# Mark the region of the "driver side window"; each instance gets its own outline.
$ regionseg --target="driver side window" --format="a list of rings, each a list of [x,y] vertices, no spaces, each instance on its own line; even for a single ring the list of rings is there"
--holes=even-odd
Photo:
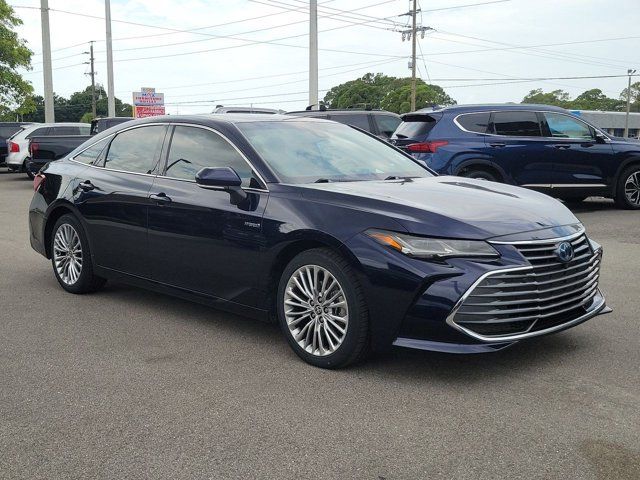
[[[230,167],[234,169],[242,180],[242,187],[260,187],[253,175],[252,169],[239,152],[226,140],[212,131],[196,127],[176,126],[172,137],[164,176],[181,179],[194,180],[197,172],[203,168]]]

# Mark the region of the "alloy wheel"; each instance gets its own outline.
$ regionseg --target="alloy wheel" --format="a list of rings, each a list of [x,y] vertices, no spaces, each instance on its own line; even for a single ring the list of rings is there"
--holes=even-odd
[[[640,171],[635,171],[629,176],[625,182],[624,188],[626,197],[630,204],[636,206],[640,206]]]
[[[59,227],[54,236],[53,251],[54,262],[57,273],[61,280],[67,285],[74,285],[78,280],[82,272],[83,256],[82,247],[79,236],[74,227],[67,223],[63,223]]]
[[[317,356],[324,356],[334,353],[344,341],[347,331],[349,320],[349,314],[347,300],[342,287],[336,278],[325,268],[315,265],[306,265],[297,269],[291,276],[286,287],[284,295],[284,309],[286,321],[290,334],[300,347],[310,354]]]

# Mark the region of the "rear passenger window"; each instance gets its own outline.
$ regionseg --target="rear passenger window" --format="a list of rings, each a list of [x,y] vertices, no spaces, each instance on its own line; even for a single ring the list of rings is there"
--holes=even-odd
[[[477,113],[463,114],[458,116],[456,120],[461,127],[465,130],[476,133],[487,133],[489,122],[490,112],[483,112],[481,113]]]
[[[98,164],[102,153],[111,138],[105,138],[92,146],[83,151],[79,154],[73,157],[73,160],[90,165],[94,165]]]
[[[508,136],[533,137],[538,137],[542,136],[540,124],[536,113],[531,111],[504,111],[500,112],[494,112],[492,120],[492,129],[494,134]]]
[[[50,129],[49,127],[45,127],[41,128],[38,128],[33,131],[25,137],[25,138],[29,139],[36,136],[47,136]]]
[[[159,125],[145,126],[124,131],[115,136],[109,147],[105,162],[105,167],[113,169],[136,173],[143,173],[150,174],[154,170],[165,133],[165,126]]]
[[[374,115],[373,117],[377,125],[379,131],[384,137],[390,138],[398,126],[401,122],[400,118],[388,115]]]
[[[52,131],[51,134],[54,135],[80,135],[80,127],[76,126],[61,126],[57,127],[52,127]]]
[[[203,168],[229,167],[233,168],[242,180],[242,187],[259,187],[256,183],[251,182],[253,175],[252,169],[242,156],[229,142],[219,135],[209,130],[195,127],[176,126],[171,141],[165,176],[182,179],[194,180],[197,172]]]
[[[371,130],[368,118],[369,114],[347,114],[341,115],[335,114],[337,115],[331,115],[329,119],[345,124],[352,125],[370,132]]]

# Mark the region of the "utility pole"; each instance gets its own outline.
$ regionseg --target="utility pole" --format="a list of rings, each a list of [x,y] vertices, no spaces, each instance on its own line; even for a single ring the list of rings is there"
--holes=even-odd
[[[110,0],[105,0],[105,11],[106,33],[107,66],[107,84],[108,106],[108,117],[115,117],[114,77],[113,70],[112,34],[111,25],[111,19]]]
[[[629,130],[628,128],[630,111],[631,95],[631,77],[636,73],[636,69],[628,69],[628,85],[627,94],[626,113],[625,122],[624,137],[629,139]]]
[[[90,73],[88,74],[91,78],[92,98],[92,113],[94,120],[97,115],[96,102],[95,79],[96,73],[94,67],[94,41],[90,41],[90,52],[83,52],[90,54],[90,62],[83,62],[86,64],[90,64]]]
[[[417,0],[413,0],[412,19],[412,56],[411,67],[412,71],[411,90],[411,111],[416,111],[416,44],[417,40],[416,35],[416,30],[417,4]]]
[[[412,70],[411,81],[411,111],[416,111],[416,98],[417,78],[416,74],[417,64],[416,65],[417,57],[417,35],[419,31],[422,39],[424,37],[426,31],[433,30],[431,27],[427,27],[417,24],[417,15],[420,11],[417,7],[417,0],[413,0],[413,8],[407,13],[400,15],[403,16],[411,16],[411,28],[406,30],[401,30],[402,40],[409,39],[412,43],[412,51],[411,60],[408,67]]]
[[[318,109],[318,38],[317,15],[317,0],[310,0],[310,4],[309,8],[310,14],[309,55],[309,105],[312,110]]]
[[[51,47],[50,39],[49,14],[48,0],[41,0],[41,23],[42,35],[44,83],[45,115],[45,122],[50,123],[55,122],[54,101],[53,89],[52,72]]]

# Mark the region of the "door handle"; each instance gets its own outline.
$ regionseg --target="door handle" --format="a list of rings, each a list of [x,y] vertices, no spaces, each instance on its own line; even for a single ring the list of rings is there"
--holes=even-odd
[[[79,188],[84,191],[87,192],[95,189],[95,186],[88,180],[86,180],[78,185]]]
[[[556,144],[555,143],[554,148],[559,149],[569,149],[570,147],[570,145],[562,144]]]
[[[491,143],[490,146],[496,148],[501,148],[506,146],[506,144],[504,143]]]
[[[160,192],[160,193],[150,195],[149,198],[153,200],[159,205],[170,203],[172,201],[171,198],[167,196],[164,192]]]

